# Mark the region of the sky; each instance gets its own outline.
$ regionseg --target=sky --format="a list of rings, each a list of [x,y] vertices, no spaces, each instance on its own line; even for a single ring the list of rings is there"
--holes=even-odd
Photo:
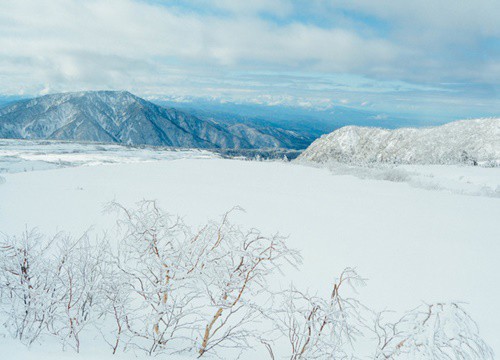
[[[185,101],[201,98],[215,101],[297,106],[317,109],[345,106],[384,113],[399,114],[433,120],[500,115],[500,1],[492,0],[246,0],[0,0],[0,95],[30,96],[69,91],[92,90],[128,90],[143,97]]]

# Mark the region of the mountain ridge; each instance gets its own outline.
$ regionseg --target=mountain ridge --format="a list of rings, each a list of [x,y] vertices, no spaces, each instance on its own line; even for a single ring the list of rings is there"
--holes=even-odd
[[[0,138],[40,139],[67,140],[118,143],[132,145],[145,145],[202,148],[254,149],[259,148],[296,148],[296,144],[304,145],[300,135],[277,128],[274,134],[243,124],[239,126],[231,126],[201,119],[188,113],[172,108],[162,107],[139,97],[127,91],[85,91],[77,92],[45,95],[37,98],[21,100],[0,109]]]
[[[331,161],[346,163],[384,163],[407,164],[475,164],[482,162],[500,163],[500,118],[486,118],[482,119],[461,120],[439,126],[423,128],[404,128],[393,130],[367,127],[347,126],[334,131],[317,139],[298,157],[298,161],[307,161],[319,163],[326,163]]]

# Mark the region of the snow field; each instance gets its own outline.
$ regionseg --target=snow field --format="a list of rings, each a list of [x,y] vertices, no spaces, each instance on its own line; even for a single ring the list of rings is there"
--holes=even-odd
[[[283,277],[277,276],[273,282],[284,287],[292,281],[297,286],[320,294],[329,292],[332,281],[345,267],[352,266],[368,281],[367,286],[360,290],[359,298],[370,307],[380,310],[388,308],[401,311],[413,308],[422,302],[463,301],[478,324],[485,339],[498,353],[500,349],[498,325],[500,292],[495,285],[500,282],[498,259],[500,252],[500,202],[497,198],[464,196],[448,191],[433,191],[412,187],[405,183],[360,178],[349,175],[333,175],[328,170],[277,162],[254,162],[216,159],[177,159],[179,160],[80,167],[2,175],[6,181],[0,185],[0,229],[6,234],[18,234],[27,227],[38,227],[41,232],[49,234],[64,230],[76,235],[93,226],[95,233],[110,228],[114,222],[114,217],[102,213],[104,204],[114,199],[129,206],[143,199],[156,199],[166,211],[183,216],[188,223],[201,224],[220,215],[235,205],[243,207],[247,212],[235,215],[234,221],[249,227],[255,227],[269,234],[277,231],[288,236],[288,245],[301,251],[303,263],[299,270],[288,269]],[[420,174],[433,174],[446,183],[461,171],[469,179],[499,186],[498,169],[483,169],[479,172],[462,167],[423,167],[417,168]]]

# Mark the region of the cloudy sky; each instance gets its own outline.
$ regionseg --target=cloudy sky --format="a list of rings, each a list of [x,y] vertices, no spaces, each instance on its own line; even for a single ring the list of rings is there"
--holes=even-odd
[[[199,97],[224,101],[281,104],[319,108],[340,105],[430,118],[443,116],[453,118],[500,114],[500,1],[494,0],[215,0],[1,0],[0,5],[0,95],[30,95],[90,89],[125,89],[147,97],[162,97],[180,100]]]

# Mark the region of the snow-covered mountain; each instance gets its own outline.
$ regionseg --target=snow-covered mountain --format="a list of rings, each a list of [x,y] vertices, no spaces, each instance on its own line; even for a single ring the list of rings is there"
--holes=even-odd
[[[394,130],[364,127],[348,126],[339,129],[316,140],[297,159],[322,163],[333,161],[351,163],[370,163],[375,162],[409,164],[447,164],[487,162],[500,162],[500,118],[490,118],[486,119],[462,120],[437,127],[425,128],[405,128]]]
[[[278,128],[274,132],[265,131],[242,124],[231,126],[211,121],[202,120],[197,117],[175,109],[161,107],[125,91],[91,91],[84,92],[56,94],[20,101],[0,109],[0,138],[45,139],[70,140],[119,143],[134,145],[146,145],[200,148],[294,148],[301,135]]]

